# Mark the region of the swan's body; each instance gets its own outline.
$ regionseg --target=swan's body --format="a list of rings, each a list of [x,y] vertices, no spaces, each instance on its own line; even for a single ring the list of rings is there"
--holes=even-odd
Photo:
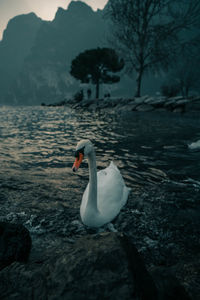
[[[99,171],[97,174],[96,163],[96,158],[94,148],[90,141],[84,140],[79,142],[77,146],[77,153],[80,149],[88,158],[89,168],[89,182],[83,195],[80,209],[80,213],[82,221],[86,226],[92,227],[99,227],[113,220],[117,216],[121,209],[125,204],[127,200],[130,189],[126,187],[126,186],[118,168],[117,168],[112,161],[106,169]],[[73,168],[76,168],[75,163]]]

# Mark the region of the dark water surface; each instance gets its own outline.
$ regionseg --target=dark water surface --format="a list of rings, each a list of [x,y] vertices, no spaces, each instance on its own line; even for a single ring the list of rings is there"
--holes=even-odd
[[[47,252],[52,255],[58,248],[60,252],[81,236],[90,233],[81,223],[79,209],[83,193],[88,181],[88,172],[87,161],[83,162],[82,166],[75,175],[71,169],[74,159],[74,153],[77,142],[81,139],[88,138],[95,144],[98,170],[104,168],[108,165],[110,160],[114,160],[121,172],[128,186],[132,188],[127,204],[114,221],[115,230],[127,233],[143,256],[147,267],[158,266],[174,267],[173,272],[186,287],[195,300],[199,298],[200,288],[198,284],[200,265],[200,165],[200,119],[198,115],[184,114],[176,114],[164,112],[145,113],[135,112],[122,114],[99,112],[94,113],[73,111],[65,107],[56,108],[44,107],[0,107],[0,221],[7,221],[24,224],[30,231],[33,242],[32,256],[38,257],[37,251],[41,252],[42,259],[48,256]],[[194,142],[196,146],[190,147]]]
[[[99,169],[104,168],[108,165],[110,160],[114,160],[121,172],[128,186],[132,188],[131,201],[134,201],[136,194],[140,194],[145,186],[150,191],[151,187],[163,189],[161,182],[168,182],[184,188],[178,193],[179,203],[186,201],[195,202],[197,197],[196,193],[191,192],[190,188],[200,189],[200,148],[190,149],[187,145],[200,140],[200,119],[198,115],[164,113],[139,113],[135,112],[123,114],[96,112],[97,113],[76,112],[64,107],[57,108],[43,107],[0,107],[0,200],[2,204],[2,218],[11,213],[10,219],[14,221],[12,213],[16,210],[22,214],[26,211],[25,223],[33,213],[31,209],[36,209],[36,214],[45,214],[48,220],[48,211],[65,206],[76,209],[77,219],[79,215],[79,207],[83,192],[88,181],[88,169],[86,160],[82,165],[78,173],[74,174],[71,169],[74,159],[74,153],[77,142],[81,139],[90,138],[96,147],[97,165]],[[163,192],[167,198],[172,196],[171,187],[166,189],[166,184]]]
[[[83,138],[90,138],[96,146],[98,168],[106,167],[110,160],[115,161],[129,185],[136,185],[150,181],[154,182],[157,176],[164,176],[164,173],[172,179],[177,181],[190,179],[198,181],[200,177],[200,149],[189,150],[188,145],[200,139],[200,117],[192,115],[183,115],[167,113],[130,113],[121,115],[100,113],[78,113],[65,108],[19,107],[0,107],[0,161],[1,165],[0,176],[6,180],[9,176],[25,178],[35,181],[46,181],[59,186],[61,183],[70,185],[76,179],[71,172],[71,167],[74,159],[73,155],[77,141]],[[81,177],[87,170],[87,165],[83,164],[84,168],[80,172]]]

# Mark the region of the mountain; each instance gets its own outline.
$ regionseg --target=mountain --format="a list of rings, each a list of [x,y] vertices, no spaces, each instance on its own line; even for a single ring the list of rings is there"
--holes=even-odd
[[[29,13],[31,14],[17,16],[9,21],[6,29],[3,34],[3,38],[0,42],[0,101],[6,102],[10,102],[9,92],[13,83],[16,79],[20,72],[24,63],[24,59],[28,56],[33,45],[38,31],[43,21],[33,13]]]
[[[59,101],[72,96],[83,86],[69,74],[71,62],[77,55],[87,49],[110,46],[108,40],[110,29],[108,21],[104,18],[104,10],[93,11],[90,6],[80,1],[73,1],[69,4],[68,9],[58,8],[57,12],[53,21],[43,21],[34,14],[20,15],[10,20],[0,43],[0,103],[9,104],[25,104],[29,105],[38,104],[42,102],[49,103]],[[120,83],[112,85],[102,86],[100,91],[101,95],[109,91],[112,96],[132,96],[134,92],[134,88],[133,81],[127,75],[122,74]],[[155,85],[155,78],[151,77],[145,81],[143,91],[154,92],[158,85]]]
[[[38,104],[42,102],[48,103],[68,97],[76,92],[80,88],[80,84],[73,78],[69,74],[72,59],[76,57],[81,52],[87,49],[106,46],[106,38],[107,26],[105,21],[102,16],[102,11],[94,12],[91,7],[80,1],[72,1],[67,9],[59,8],[52,22],[45,22],[40,20],[40,25],[36,28],[33,35],[32,28],[22,25],[25,17],[31,23],[34,14],[19,16],[11,20],[10,24],[15,23],[15,27],[8,25],[3,37],[2,44],[6,44],[6,37],[9,30],[9,37],[12,43],[20,44],[26,50],[21,51],[20,63],[18,64],[16,55],[13,55],[13,66],[17,64],[17,72],[10,72],[12,78],[8,81],[6,87],[9,92],[6,97],[1,97],[1,102],[9,101],[10,102],[16,102],[22,104]],[[9,69],[9,59],[7,56],[4,68],[0,72],[0,78],[2,78],[6,68]],[[27,45],[27,38],[24,34],[25,28],[28,35],[32,36],[31,42]],[[19,40],[19,33],[15,34],[20,27],[22,32]],[[11,46],[10,50],[12,54],[14,50]],[[0,51],[0,61],[3,57]],[[37,20],[39,19],[34,15]]]

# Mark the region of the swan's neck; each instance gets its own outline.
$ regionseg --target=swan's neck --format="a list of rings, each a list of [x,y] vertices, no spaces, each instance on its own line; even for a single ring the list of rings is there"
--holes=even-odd
[[[95,210],[98,211],[97,206],[97,174],[96,161],[96,157],[94,149],[88,156],[89,172],[89,190],[87,206],[91,207],[90,208]]]

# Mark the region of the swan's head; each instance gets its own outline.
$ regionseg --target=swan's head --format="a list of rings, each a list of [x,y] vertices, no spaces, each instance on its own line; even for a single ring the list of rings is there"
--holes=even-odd
[[[75,173],[77,171],[84,157],[88,157],[88,156],[94,149],[93,145],[90,140],[80,140],[82,141],[78,142],[75,153],[75,161],[73,165],[72,169]]]

